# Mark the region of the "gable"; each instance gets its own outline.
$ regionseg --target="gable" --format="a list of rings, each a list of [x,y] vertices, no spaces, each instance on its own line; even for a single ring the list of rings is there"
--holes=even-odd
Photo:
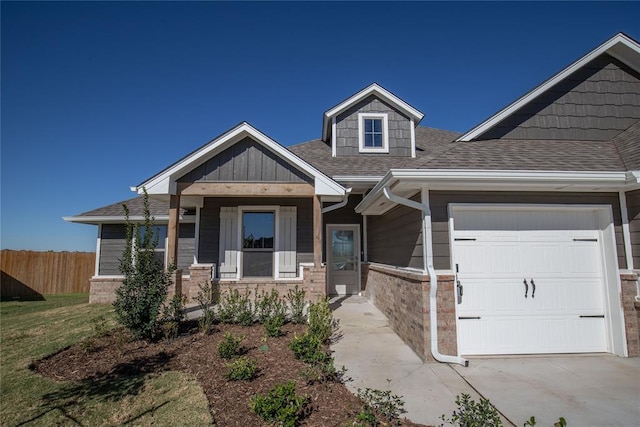
[[[388,139],[388,153],[384,153],[390,156],[411,157],[413,152],[412,147],[412,133],[414,127],[410,118],[395,107],[374,95],[371,95],[336,116],[335,125],[335,149],[336,157],[356,155],[360,154],[360,114],[378,114],[386,116],[385,122],[388,128],[384,130]]]
[[[231,182],[280,182],[313,183],[313,179],[300,170],[276,155],[264,146],[247,136],[176,180],[181,183],[210,181]]]
[[[559,82],[494,126],[486,132],[479,135],[476,140],[505,138],[510,139],[544,139],[567,140],[608,141],[640,119],[640,74],[625,64],[604,53]]]

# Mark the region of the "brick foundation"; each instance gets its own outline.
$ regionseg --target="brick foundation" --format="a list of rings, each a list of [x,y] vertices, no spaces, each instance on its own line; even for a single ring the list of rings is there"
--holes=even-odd
[[[637,285],[638,275],[634,273],[624,273],[620,275],[621,279],[621,285],[622,293],[621,297],[624,314],[625,326],[628,353],[629,357],[640,356],[640,302],[634,301],[637,294]]]
[[[223,292],[232,289],[242,290],[246,289],[270,292],[274,288],[282,295],[286,295],[289,290],[293,290],[296,285],[305,290],[307,300],[315,302],[326,296],[326,272],[325,268],[304,267],[302,279],[275,280],[271,279],[252,279],[233,281],[225,281],[213,280],[212,285],[215,289]],[[176,283],[183,294],[187,296],[187,303],[194,302],[200,289],[199,285],[204,285],[207,281],[211,281],[212,264],[191,265],[189,269],[190,276],[183,276],[181,270],[175,272],[172,278],[172,284],[168,290],[168,297],[175,295]],[[122,277],[93,277],[90,281],[90,303],[112,303],[115,298],[115,289],[122,284]]]
[[[433,360],[430,348],[431,339],[430,330],[430,276],[417,272],[412,272],[381,265],[371,264],[368,269],[367,285],[365,295],[389,318],[390,326],[423,360]],[[454,276],[438,276],[437,306],[438,312],[438,345],[440,353],[457,355],[455,307],[453,290]]]

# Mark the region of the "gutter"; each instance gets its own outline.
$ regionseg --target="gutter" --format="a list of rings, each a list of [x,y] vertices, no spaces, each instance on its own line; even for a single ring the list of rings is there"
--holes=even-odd
[[[437,275],[433,266],[433,254],[431,240],[431,215],[428,196],[428,190],[423,188],[422,193],[423,204],[396,195],[391,192],[388,184],[383,187],[383,193],[386,198],[391,201],[421,211],[423,220],[423,269],[428,273],[430,280],[430,292],[429,296],[430,306],[430,339],[431,343],[430,347],[431,353],[435,360],[446,363],[454,363],[469,367],[469,361],[459,356],[447,355],[441,354],[438,349],[437,320]]]
[[[352,188],[346,188],[344,196],[342,201],[329,206],[322,209],[322,214],[324,214],[343,207],[348,203],[348,199],[351,191],[352,191]]]

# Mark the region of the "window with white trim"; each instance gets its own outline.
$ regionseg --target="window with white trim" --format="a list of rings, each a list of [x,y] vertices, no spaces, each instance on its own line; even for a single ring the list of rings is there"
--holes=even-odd
[[[362,152],[389,153],[388,134],[388,115],[385,113],[359,113],[359,151]]]

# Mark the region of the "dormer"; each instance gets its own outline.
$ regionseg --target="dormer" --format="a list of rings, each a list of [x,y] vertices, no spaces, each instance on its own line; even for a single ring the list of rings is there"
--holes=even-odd
[[[370,156],[416,157],[415,142],[415,128],[425,115],[378,84],[374,83],[324,113],[323,120],[323,140],[332,147],[332,156],[336,157],[366,155]]]

